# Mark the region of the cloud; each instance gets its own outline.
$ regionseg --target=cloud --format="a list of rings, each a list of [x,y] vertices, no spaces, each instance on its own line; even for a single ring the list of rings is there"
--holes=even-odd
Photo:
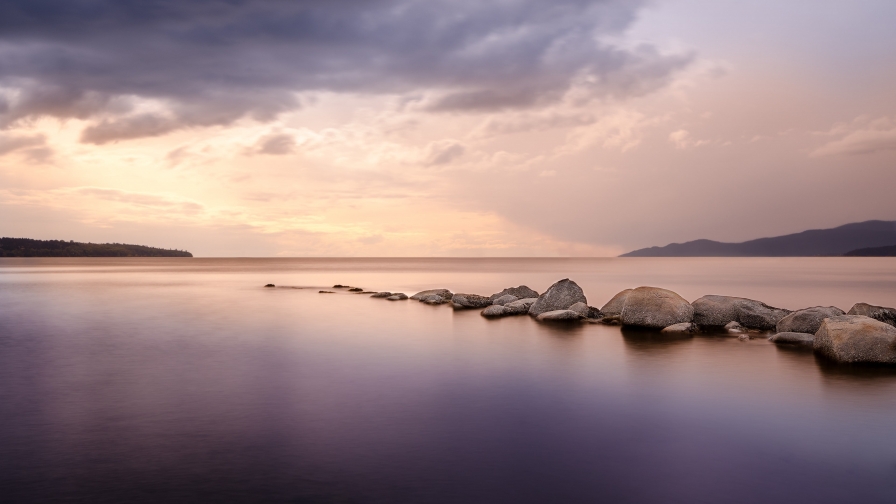
[[[259,154],[276,155],[285,155],[293,153],[297,145],[295,138],[291,135],[284,133],[273,133],[265,136],[259,139],[254,148],[254,152]]]
[[[428,145],[426,149],[426,157],[425,164],[428,166],[434,166],[450,164],[464,155],[465,151],[464,146],[453,140],[441,140],[443,141],[433,142]]]
[[[825,134],[840,137],[828,142],[812,152],[811,157],[818,157],[840,155],[859,155],[896,150],[896,121],[886,118],[869,121],[865,118],[858,118],[851,124],[838,125]]]
[[[683,150],[701,146],[710,143],[706,140],[697,140],[692,137],[689,131],[683,129],[679,129],[669,134],[669,141],[674,145],[676,149]]]
[[[20,154],[29,161],[37,164],[47,162],[54,154],[53,150],[47,146],[47,141],[45,136],[40,134],[36,135],[22,135],[0,134],[0,157],[16,152]]]
[[[690,56],[661,54],[654,46],[622,48],[605,41],[624,32],[634,21],[646,1],[618,0],[509,0],[497,3],[466,0],[204,0],[187,2],[180,0],[8,0],[0,4],[0,87],[16,91],[0,100],[0,127],[43,116],[90,120],[81,141],[96,144],[162,134],[185,127],[225,125],[246,117],[266,122],[301,105],[301,93],[415,94],[423,97],[426,111],[478,111],[539,106],[560,100],[574,86],[592,97],[642,95],[666,84],[674,73],[690,63]],[[162,109],[145,113],[135,102],[156,101]]]

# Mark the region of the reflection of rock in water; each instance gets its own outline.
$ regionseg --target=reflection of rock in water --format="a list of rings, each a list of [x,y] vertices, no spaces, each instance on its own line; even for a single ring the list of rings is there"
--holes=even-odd
[[[890,387],[896,384],[896,368],[891,365],[875,364],[857,364],[839,363],[818,353],[814,353],[815,361],[822,375],[826,380],[840,382],[861,382],[863,387],[871,385],[882,385]]]
[[[663,333],[657,329],[651,329],[631,327],[621,327],[621,332],[626,349],[635,351],[639,353],[647,353],[656,354],[669,353],[682,350],[693,340],[693,334],[685,333]]]

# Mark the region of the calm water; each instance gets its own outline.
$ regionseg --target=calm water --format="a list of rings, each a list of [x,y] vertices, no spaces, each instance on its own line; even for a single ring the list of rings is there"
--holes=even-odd
[[[741,295],[790,309],[831,304],[846,310],[857,301],[896,306],[896,259],[811,259],[367,260],[179,259],[133,260],[0,260],[0,502],[18,502],[575,503],[581,502],[786,503],[896,503],[896,371],[832,366],[803,351],[777,348],[765,341],[706,336],[674,340],[602,325],[546,326],[524,317],[487,321],[475,311],[459,312],[409,301],[391,302],[347,293],[320,295],[316,290],[338,283],[409,293],[436,287],[487,294],[522,283],[541,291],[565,276],[581,284],[591,304],[600,306],[620,289],[642,285],[667,286],[691,300],[705,294]],[[265,283],[306,288],[262,289]]]

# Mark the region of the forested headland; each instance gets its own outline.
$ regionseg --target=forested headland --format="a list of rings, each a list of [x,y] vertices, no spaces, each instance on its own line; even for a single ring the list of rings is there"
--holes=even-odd
[[[2,237],[0,241],[0,257],[193,257],[191,253],[185,250],[165,249],[140,245],[114,243],[98,244],[59,240],[39,240],[23,238],[14,238]]]

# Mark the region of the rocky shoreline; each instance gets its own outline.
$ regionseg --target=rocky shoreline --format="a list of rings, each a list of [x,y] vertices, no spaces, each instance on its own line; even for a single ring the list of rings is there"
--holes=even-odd
[[[430,289],[408,296],[403,293],[381,292],[372,293],[359,288],[339,285],[333,287],[392,301],[413,300],[432,305],[449,305],[455,310],[480,309],[483,317],[493,319],[511,316],[527,315],[541,322],[573,323],[578,322],[597,323],[655,330],[668,335],[729,334],[745,341],[775,331],[768,341],[778,345],[794,345],[809,348],[832,360],[844,363],[896,365],[896,309],[857,302],[847,313],[836,307],[810,307],[794,311],[770,306],[760,301],[730,296],[708,295],[690,302],[671,290],[645,286],[621,291],[600,308],[590,306],[582,289],[572,280],[564,279],[554,283],[542,294],[524,285],[510,287],[489,296],[465,293],[454,293],[447,289]]]

